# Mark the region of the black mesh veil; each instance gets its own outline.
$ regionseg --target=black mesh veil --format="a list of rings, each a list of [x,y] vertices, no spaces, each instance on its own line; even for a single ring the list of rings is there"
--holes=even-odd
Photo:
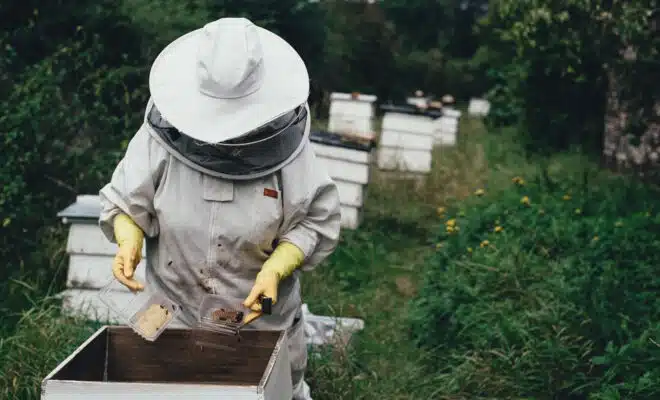
[[[241,137],[220,143],[212,144],[198,141],[182,133],[163,118],[154,103],[148,112],[147,121],[150,126],[167,145],[180,156],[192,163],[206,170],[214,172],[218,175],[232,179],[247,179],[275,171],[290,158],[299,148],[302,141],[305,137],[308,114],[306,107],[302,105]]]

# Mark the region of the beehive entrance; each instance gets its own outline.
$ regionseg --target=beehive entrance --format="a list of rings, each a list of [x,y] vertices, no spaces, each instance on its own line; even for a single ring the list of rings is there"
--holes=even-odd
[[[192,331],[168,329],[154,343],[146,342],[127,327],[111,327],[90,343],[51,379],[62,380],[128,382],[208,383],[222,385],[258,385],[261,381],[279,337],[280,332],[252,331],[243,332],[239,347],[234,351],[219,349],[205,349],[201,351],[196,347],[191,337]],[[230,340],[210,332],[208,340]]]

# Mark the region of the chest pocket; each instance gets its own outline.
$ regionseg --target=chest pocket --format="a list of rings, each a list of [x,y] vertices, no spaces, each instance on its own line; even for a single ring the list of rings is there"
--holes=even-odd
[[[203,175],[203,199],[207,201],[218,202],[231,202],[234,198],[234,186],[232,182],[211,177],[207,175]]]
[[[250,211],[252,224],[251,234],[246,238],[251,244],[256,245],[263,251],[271,251],[277,239],[283,222],[283,195],[280,172],[279,172],[261,180],[260,184],[255,185],[253,201],[253,207]]]
[[[203,196],[204,200],[212,203],[211,234],[217,239],[240,248],[257,248],[264,252],[271,250],[274,242],[277,238],[283,219],[283,209],[281,175],[277,173],[267,177],[250,181],[231,181],[205,176]]]

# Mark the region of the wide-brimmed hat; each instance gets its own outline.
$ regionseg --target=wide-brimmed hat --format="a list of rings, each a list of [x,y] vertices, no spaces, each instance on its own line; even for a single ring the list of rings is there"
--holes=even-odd
[[[305,103],[309,94],[309,76],[304,62],[295,50],[279,36],[254,24],[246,18],[222,18],[182,36],[171,43],[158,55],[152,66],[149,79],[149,87],[153,101],[165,119],[183,133],[195,139],[208,143],[219,143],[240,137]]]

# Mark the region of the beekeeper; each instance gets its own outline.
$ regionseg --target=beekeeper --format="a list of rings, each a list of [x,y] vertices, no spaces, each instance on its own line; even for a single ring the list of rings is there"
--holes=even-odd
[[[147,106],[143,125],[131,140],[109,183],[100,192],[102,207],[100,225],[108,239],[120,245],[112,267],[115,278],[134,291],[144,289],[143,283],[134,280],[134,270],[139,261],[144,236],[147,244],[146,283],[151,289],[161,291],[182,307],[181,322],[189,326],[195,326],[202,296],[209,292],[221,295],[229,308],[241,303],[255,311],[246,316],[247,328],[288,331],[294,399],[310,399],[309,389],[304,380],[307,357],[302,318],[299,270],[312,270],[336,248],[340,229],[338,189],[315,157],[309,143],[310,117],[307,103],[309,79],[305,64],[293,48],[283,39],[243,18],[222,18],[177,39],[163,50],[152,65],[149,80],[151,98]],[[259,296],[272,297],[273,314],[260,316]]]

